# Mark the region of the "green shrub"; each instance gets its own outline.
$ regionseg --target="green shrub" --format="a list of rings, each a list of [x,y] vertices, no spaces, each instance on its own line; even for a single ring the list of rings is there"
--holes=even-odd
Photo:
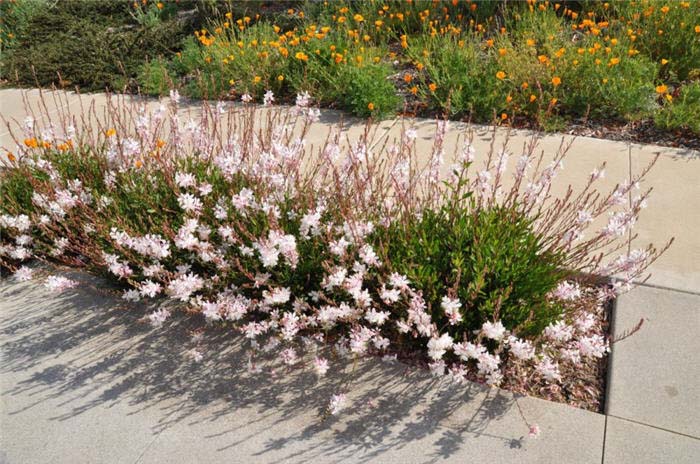
[[[424,35],[414,40],[409,40],[408,56],[417,64],[425,67],[420,79],[423,81],[423,91],[434,109],[448,110],[451,115],[460,115],[471,114],[481,121],[492,119],[495,110],[500,112],[505,103],[504,84],[496,79],[497,67],[495,61],[489,58],[481,48],[478,36],[465,35],[461,36],[448,35],[433,37]]]
[[[67,86],[78,86],[85,90],[121,89],[130,79],[135,78],[143,64],[151,58],[161,55],[170,55],[179,48],[191,25],[161,12],[163,19],[159,22],[143,26],[136,23],[131,11],[131,4],[125,2],[68,1],[52,3],[31,15],[26,29],[17,33],[14,44],[3,55],[2,71],[5,77],[14,80],[20,85],[33,85],[48,86],[56,83]]]
[[[141,67],[138,76],[141,92],[151,95],[157,95],[159,96],[167,94],[169,90],[173,88],[176,77],[169,68],[169,62],[162,58],[158,58],[146,63]]]
[[[671,101],[666,103],[660,111],[656,113],[654,120],[657,127],[668,130],[683,129],[692,131],[700,136],[700,82],[695,82],[682,87],[678,96]]]
[[[403,273],[422,290],[433,320],[438,322],[438,328],[449,323],[440,306],[441,298],[452,290],[465,306],[462,312],[464,319],[454,330],[460,334],[478,330],[484,322],[500,318],[506,326],[521,334],[537,334],[561,315],[562,308],[547,300],[547,295],[566,274],[562,270],[564,256],[544,251],[541,238],[532,231],[532,221],[513,210],[500,207],[478,208],[471,202],[464,205],[448,205],[440,209],[424,211],[419,220],[397,222],[386,232],[386,259],[394,264],[396,272]]]

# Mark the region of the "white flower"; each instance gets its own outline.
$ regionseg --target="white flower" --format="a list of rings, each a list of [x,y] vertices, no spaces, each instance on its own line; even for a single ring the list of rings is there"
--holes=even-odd
[[[390,276],[389,281],[392,286],[399,289],[403,290],[407,289],[410,283],[407,277],[403,275],[396,273],[392,273]]]
[[[360,257],[363,261],[363,262],[369,266],[379,266],[381,263],[373,249],[371,245],[365,244],[361,249],[359,253]]]
[[[162,286],[159,284],[150,280],[145,280],[141,285],[139,290],[142,296],[147,297],[154,297],[162,291]]]
[[[78,282],[65,277],[52,275],[46,279],[44,286],[49,290],[54,293],[60,293],[67,289],[76,287],[78,284]]]
[[[562,300],[570,301],[575,300],[581,297],[581,291],[578,284],[574,282],[563,281],[559,283],[555,291],[554,292],[554,296]]]
[[[172,297],[180,300],[181,301],[187,301],[191,295],[193,293],[203,288],[204,284],[204,280],[195,274],[189,273],[181,276],[175,279],[169,283],[167,288],[168,292]]]
[[[447,334],[444,334],[438,338],[434,337],[429,340],[427,345],[428,349],[428,353],[429,357],[435,360],[438,360],[442,358],[448,349],[452,348],[453,344],[453,340],[451,336]]]
[[[388,305],[395,303],[399,300],[401,295],[400,290],[396,289],[388,289],[384,286],[382,286],[380,296],[383,301]]]
[[[167,309],[159,309],[154,312],[148,316],[150,323],[155,327],[161,327],[164,322],[172,314]]]
[[[203,355],[200,351],[196,349],[193,349],[188,352],[188,356],[195,362],[198,363],[202,361],[203,359]]]
[[[33,275],[34,270],[25,266],[23,266],[16,270],[13,276],[19,282],[23,282],[31,280]]]
[[[457,299],[444,296],[441,302],[441,306],[446,315],[449,319],[450,324],[454,325],[462,321],[462,316],[459,310],[462,306],[461,302]]]
[[[310,94],[306,91],[296,95],[296,106],[299,107],[308,107],[310,103],[310,98],[311,100]]]
[[[550,381],[561,380],[561,376],[559,371],[559,367],[557,363],[553,362],[551,358],[545,355],[540,362],[536,365],[536,369],[546,380]]]
[[[221,306],[216,302],[212,302],[206,301],[201,304],[202,310],[202,314],[207,321],[218,321],[222,319],[221,312]]]
[[[263,292],[263,296],[265,304],[270,306],[278,304],[283,304],[289,301],[291,296],[291,292],[289,288],[273,288],[271,292],[265,291]]]
[[[267,90],[264,95],[264,97],[263,102],[265,106],[270,106],[275,100],[273,92],[271,90]]]
[[[202,207],[202,201],[193,195],[188,193],[178,195],[178,203],[181,209],[182,209],[186,212],[199,212]]]
[[[602,358],[608,350],[608,345],[604,338],[600,335],[591,335],[593,336],[581,338],[577,344],[577,346],[582,356],[591,357]]]
[[[299,359],[296,351],[292,348],[287,348],[280,353],[280,357],[285,365],[293,365],[297,363]]]
[[[532,359],[535,354],[535,350],[533,346],[528,341],[519,339],[511,335],[508,339],[508,344],[510,353],[518,359],[525,360]]]
[[[190,173],[186,173],[176,172],[175,177],[175,182],[179,187],[184,188],[193,187],[196,183],[196,179],[194,175]]]
[[[466,362],[470,359],[478,359],[482,354],[486,352],[486,348],[480,345],[476,345],[472,343],[468,342],[463,342],[454,344],[453,349],[454,353],[459,356],[462,360]]]
[[[387,311],[378,311],[374,308],[370,308],[370,309],[366,311],[365,318],[367,321],[374,325],[380,326],[384,324],[391,314]]]
[[[501,322],[497,321],[493,323],[486,321],[482,326],[482,332],[484,336],[490,339],[497,340],[501,340],[505,334],[505,328]]]
[[[342,237],[336,241],[332,241],[329,245],[329,251],[333,254],[339,257],[344,256],[347,248],[351,243]]]
[[[329,369],[329,365],[328,360],[318,357],[314,359],[314,368],[316,373],[319,377],[323,377]]]
[[[446,364],[445,363],[442,359],[429,363],[429,367],[431,375],[436,377],[440,377],[445,375]]]
[[[328,410],[331,415],[337,415],[346,405],[346,394],[336,394],[331,397],[329,403]]]
[[[573,337],[573,328],[562,321],[558,321],[558,322],[551,324],[545,328],[544,335],[548,338],[554,341],[565,342],[569,340]]]
[[[246,93],[241,96],[241,101],[244,103],[248,103],[252,101],[253,100],[252,96],[247,93]]]

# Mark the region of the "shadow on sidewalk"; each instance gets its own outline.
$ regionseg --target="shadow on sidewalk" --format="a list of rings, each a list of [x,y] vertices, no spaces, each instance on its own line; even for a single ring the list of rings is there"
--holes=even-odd
[[[489,423],[504,416],[515,405],[512,396],[474,384],[454,385],[401,365],[374,360],[362,361],[355,366],[348,392],[349,407],[338,416],[323,418],[329,397],[347,385],[349,375],[329,375],[321,382],[308,370],[286,370],[277,365],[276,375],[247,373],[248,360],[243,339],[227,328],[209,327],[198,344],[192,340],[191,331],[205,327],[199,319],[176,316],[158,330],[141,320],[152,309],[140,304],[125,304],[110,293],[100,279],[82,274],[71,275],[83,285],[60,296],[51,296],[40,284],[0,281],[0,337],[2,341],[1,375],[6,376],[4,396],[9,406],[7,414],[23,414],[40,402],[59,403],[53,420],[65,421],[93,408],[126,403],[135,415],[147,410],[159,418],[152,431],[155,435],[177,424],[190,426],[217,421],[219,431],[197,439],[215,440],[218,452],[236,453],[235,447],[248,440],[258,440],[261,427],[268,432],[253,455],[264,460],[267,455],[289,462],[303,462],[322,457],[335,461],[351,458],[353,462],[366,462],[419,440],[430,440],[431,448],[422,451],[433,460],[450,457],[472,438],[487,435],[509,448],[521,448],[523,439],[500,436],[487,430]],[[193,361],[189,353],[195,347],[205,355],[200,363]],[[20,408],[12,408],[12,398],[32,398]],[[268,433],[273,428],[282,432],[276,435]],[[347,365],[346,374],[354,368]]]

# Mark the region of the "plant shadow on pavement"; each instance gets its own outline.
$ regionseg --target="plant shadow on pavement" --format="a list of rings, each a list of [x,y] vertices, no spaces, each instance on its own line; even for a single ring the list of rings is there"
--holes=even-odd
[[[490,422],[505,415],[515,405],[512,396],[471,383],[456,385],[400,364],[369,360],[356,364],[348,394],[352,405],[338,416],[323,416],[328,400],[348,379],[348,375],[328,375],[321,383],[307,370],[280,371],[272,380],[268,375],[247,373],[248,360],[242,338],[228,330],[209,327],[197,346],[205,358],[197,364],[187,353],[195,346],[190,333],[205,325],[196,318],[176,316],[158,330],[141,320],[148,312],[143,305],[123,302],[106,290],[103,280],[80,273],[68,273],[82,285],[55,298],[37,284],[0,281],[0,336],[2,343],[0,375],[5,376],[3,395],[8,406],[7,415],[20,414],[43,401],[59,405],[51,420],[66,421],[93,408],[125,403],[135,414],[149,409],[159,420],[153,428],[154,436],[180,421],[188,426],[220,420],[224,430],[201,437],[219,441],[218,452],[231,452],[239,443],[256,438],[256,431],[282,425],[279,430],[296,432],[263,441],[255,455],[262,459],[271,451],[278,460],[282,449],[285,462],[304,462],[321,457],[337,460],[351,458],[356,462],[370,462],[387,451],[399,449],[414,441],[437,438],[424,454],[434,460],[453,456],[472,436],[488,436],[510,448],[523,447],[523,437],[505,437],[487,430]],[[19,396],[32,398],[32,403],[13,407],[11,399]],[[248,420],[241,421],[241,410],[246,410]]]

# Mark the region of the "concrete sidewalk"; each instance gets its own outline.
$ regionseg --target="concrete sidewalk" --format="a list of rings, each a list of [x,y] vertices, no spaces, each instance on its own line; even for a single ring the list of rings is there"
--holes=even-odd
[[[672,235],[677,238],[672,248],[653,265],[650,282],[617,300],[613,323],[616,335],[645,320],[640,332],[613,345],[606,416],[532,398],[515,399],[511,394],[474,385],[455,386],[394,365],[362,363],[352,396],[362,406],[322,422],[320,410],[335,389],[333,384],[312,388],[310,375],[285,375],[273,381],[247,376],[240,344],[228,334],[205,338],[203,363],[194,363],[186,354],[191,347],[187,320],[157,331],[137,321],[147,309],[122,306],[122,301],[104,292],[104,283],[82,274],[78,277],[89,284],[59,297],[50,296],[39,284],[0,281],[0,463],[293,462],[462,462],[643,463],[692,463],[700,461],[700,364],[695,361],[700,350],[700,216],[694,209],[700,194],[700,154],[660,147],[632,145],[632,170],[638,170],[658,153],[662,156],[647,180],[655,192],[636,229],[642,243],[661,244]],[[626,178],[629,168],[628,144],[580,137],[575,141],[558,184],[579,183],[593,168],[606,161],[608,186]],[[103,95],[77,97],[69,93],[58,99],[52,113],[106,103]],[[21,91],[0,89],[0,109],[21,122],[23,118]],[[435,129],[431,121],[417,121],[421,146],[428,147]],[[527,429],[521,411],[528,421],[540,424],[543,436],[538,440],[526,439]],[[545,136],[540,145],[542,150],[556,151],[563,136]],[[476,149],[484,152],[491,140],[487,129],[477,130]],[[459,125],[454,123],[447,139],[447,154],[456,143]],[[319,141],[326,135],[328,124],[320,124],[313,129]],[[5,129],[0,130],[0,147],[12,147]],[[391,136],[398,128],[386,121],[380,126]],[[512,147],[518,147],[527,134],[516,132]],[[357,133],[361,126],[348,126],[347,133]]]

